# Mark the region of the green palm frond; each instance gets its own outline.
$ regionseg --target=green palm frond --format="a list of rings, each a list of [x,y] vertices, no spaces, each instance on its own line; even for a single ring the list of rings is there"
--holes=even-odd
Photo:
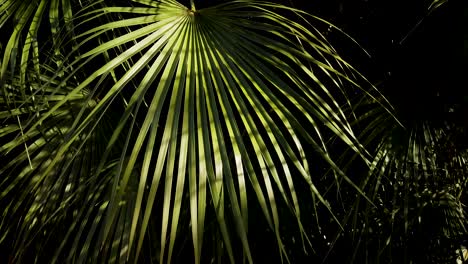
[[[375,111],[369,111],[371,120],[363,131],[363,137],[369,139],[366,145],[372,145],[369,141],[376,143],[376,154],[364,185],[360,185],[378,207],[363,206],[363,211],[356,209],[352,225],[356,241],[362,241],[362,247],[355,250],[366,250],[376,263],[393,255],[394,261],[407,261],[423,255],[428,259],[418,261],[436,261],[444,248],[427,255],[428,247],[440,247],[440,239],[457,239],[464,236],[467,232],[466,226],[467,216],[461,197],[466,189],[467,182],[466,178],[468,153],[465,148],[455,145],[454,136],[459,133],[455,126],[446,122],[441,124],[433,121],[409,121],[406,129],[387,120],[391,120],[376,109]],[[415,252],[419,242],[419,248],[426,248],[424,252]],[[399,259],[394,256],[401,256],[406,259]]]
[[[54,70],[44,72],[37,60],[30,71],[27,57],[20,60],[17,67],[11,54],[18,46],[18,37],[11,38],[2,62],[3,97],[1,113],[0,140],[6,142],[0,150],[3,159],[0,203],[7,209],[2,216],[3,241],[16,235],[16,242],[11,246],[15,261],[24,259],[29,246],[37,239],[47,237],[50,245],[55,245],[52,262],[137,262],[149,233],[154,233],[150,241],[157,241],[159,263],[172,262],[177,239],[182,224],[189,224],[182,216],[188,214],[196,264],[201,262],[207,216],[216,218],[224,249],[231,263],[244,259],[253,262],[248,232],[250,200],[257,200],[269,228],[273,231],[280,256],[288,260],[280,230],[280,220],[277,203],[283,201],[295,218],[304,243],[310,243],[301,222],[301,206],[296,193],[296,185],[307,185],[312,201],[318,201],[340,226],[324,193],[326,188],[316,184],[311,164],[326,164],[333,169],[337,180],[347,181],[358,194],[365,195],[335,164],[326,144],[329,135],[335,135],[368,163],[369,155],[358,141],[351,125],[353,116],[343,111],[342,105],[348,102],[348,91],[355,91],[374,99],[382,97],[360,88],[367,81],[341,58],[312,22],[322,24],[323,20],[282,5],[253,1],[237,1],[199,10],[189,9],[175,1],[135,0],[133,7],[116,7],[102,1],[74,16],[66,35],[60,37],[58,52],[66,55],[63,59],[49,58],[48,63]],[[53,18],[59,1],[51,1],[49,13]],[[5,1],[19,6],[15,14],[21,14],[22,1]],[[57,24],[51,23],[52,34],[57,32]],[[27,7],[29,13],[46,12]],[[59,229],[63,223],[72,223],[67,229]],[[14,215],[15,223],[8,223],[10,214]],[[25,44],[21,54],[30,54]],[[6,21],[8,13],[2,13],[2,21]],[[26,16],[20,30],[32,15]],[[23,81],[30,73],[36,77]],[[49,1],[36,1],[40,6]],[[19,77],[14,70],[21,67]],[[66,8],[69,1],[61,1]]]
[[[15,238],[16,252],[10,256],[14,259],[24,259],[30,244],[39,252],[56,242],[54,238],[55,232],[65,222],[70,221],[94,193],[102,194],[109,181],[108,172],[115,163],[109,163],[100,179],[91,176],[95,173],[96,162],[103,150],[107,131],[112,131],[112,117],[102,116],[95,120],[94,128],[81,132],[78,141],[74,142],[66,154],[58,156],[57,151],[75,125],[76,119],[90,110],[95,102],[87,89],[70,98],[67,105],[55,110],[53,116],[41,123],[35,131],[26,135],[23,126],[28,122],[39,119],[43,113],[49,112],[50,106],[64,99],[71,90],[70,86],[57,87],[58,83],[43,73],[37,83],[31,84],[28,90],[32,92],[25,101],[21,91],[19,77],[7,78],[14,82],[6,84],[7,96],[17,105],[8,109],[2,108],[0,112],[0,139],[2,143],[0,150],[2,161],[0,187],[0,203],[4,209],[1,216],[0,228],[2,232],[0,243]],[[51,156],[56,156],[58,165],[48,170]],[[0,97],[0,106],[6,106],[6,102]],[[36,241],[42,241],[42,243],[32,243]],[[47,68],[42,72],[48,72]]]
[[[27,83],[39,77],[41,64],[40,59],[45,60],[44,56],[40,54],[40,50],[45,46],[54,47],[51,57],[53,56],[57,64],[61,64],[63,56],[60,51],[59,46],[59,35],[61,31],[66,31],[71,33],[73,27],[72,23],[73,17],[72,7],[81,4],[81,1],[60,0],[34,0],[30,1],[14,0],[2,0],[0,3],[0,31],[3,36],[9,36],[8,40],[5,44],[4,50],[1,54],[0,73],[0,86],[3,87],[6,81],[7,75],[19,75],[20,88],[24,97],[26,91]],[[29,72],[28,68],[32,63],[34,72]],[[45,44],[52,39],[52,44]],[[48,35],[43,33],[48,31]],[[51,36],[50,40],[46,36]],[[11,103],[7,99],[7,103]]]

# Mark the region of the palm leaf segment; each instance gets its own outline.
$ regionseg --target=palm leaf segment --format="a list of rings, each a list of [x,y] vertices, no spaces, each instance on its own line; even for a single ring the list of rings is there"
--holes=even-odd
[[[440,248],[440,239],[456,239],[466,234],[466,213],[462,202],[467,182],[466,177],[467,152],[464,146],[457,146],[456,139],[462,132],[460,128],[448,121],[443,123],[432,121],[409,121],[406,129],[392,122],[388,115],[376,112],[368,116],[372,121],[368,124],[362,135],[364,138],[376,140],[377,146],[375,157],[372,162],[369,173],[362,188],[369,188],[366,192],[378,207],[365,206],[364,217],[358,217],[360,209],[355,211],[353,226],[358,240],[368,241],[363,245],[366,251],[366,255],[375,253],[374,244],[383,244],[375,257],[383,259],[399,252],[406,257],[418,256],[411,248],[411,241],[418,241],[423,236],[426,241],[421,244]],[[430,258],[443,257],[424,252],[428,262]]]
[[[68,260],[82,261],[97,258],[103,251],[108,261],[136,259],[140,252],[156,206],[160,214],[160,262],[170,262],[179,225],[181,211],[187,202],[190,209],[191,231],[196,261],[200,261],[207,205],[212,204],[230,261],[235,260],[230,230],[226,218],[231,215],[246,258],[252,262],[248,239],[248,184],[252,187],[268,224],[275,234],[281,255],[286,256],[279,232],[280,223],[276,201],[281,198],[296,216],[300,229],[300,208],[294,184],[307,183],[314,201],[318,200],[331,211],[330,207],[313,180],[309,167],[311,147],[346,180],[353,184],[334,164],[326,149],[322,134],[325,127],[364,157],[365,152],[356,140],[349,124],[336,98],[346,99],[346,88],[360,88],[353,77],[358,73],[341,59],[320,33],[312,28],[301,12],[281,5],[250,1],[238,1],[196,11],[190,10],[174,1],[154,1],[136,0],[137,7],[111,7],[100,1],[76,17],[73,40],[62,67],[38,89],[45,90],[47,86],[69,87],[61,100],[47,100],[47,110],[27,119],[21,130],[21,139],[31,140],[45,123],[50,122],[75,98],[80,97],[85,103],[65,129],[63,136],[39,171],[30,172],[25,186],[43,186],[47,192],[53,172],[63,171],[63,158],[68,156],[67,169],[81,155],[88,155],[84,145],[91,136],[106,133],[96,123],[115,112],[121,112],[120,119],[112,127],[110,138],[100,136],[101,144],[107,144],[105,150],[96,152],[101,156],[80,177],[91,177],[100,187],[88,189],[95,193],[82,201],[85,206],[73,212],[73,223],[55,256],[54,262],[68,249]],[[296,23],[282,15],[292,13],[304,23]],[[3,148],[4,153],[9,152],[22,144]],[[22,155],[23,162],[29,155],[27,146]],[[91,70],[94,61],[100,62],[102,66]],[[84,73],[85,78],[75,82],[70,81]],[[23,232],[28,232],[26,222]],[[59,78],[65,72],[72,73]],[[44,97],[56,95],[52,92]],[[24,221],[35,221],[30,217]]]
[[[13,27],[11,32],[2,32],[3,36],[10,36],[2,53],[3,57],[0,66],[0,84],[3,84],[8,75],[7,70],[13,71],[17,71],[20,83],[20,89],[24,95],[28,81],[39,78],[41,70],[40,57],[39,53],[42,45],[39,42],[39,37],[44,20],[48,20],[54,46],[59,48],[58,37],[62,27],[68,32],[72,32],[72,3],[75,4],[69,0],[33,0],[29,1],[15,0],[2,0],[0,3],[0,29],[8,28],[11,23]],[[58,48],[54,48],[53,52],[49,55],[54,57],[56,62],[60,64],[63,56]],[[27,72],[31,61],[32,62],[36,75]]]

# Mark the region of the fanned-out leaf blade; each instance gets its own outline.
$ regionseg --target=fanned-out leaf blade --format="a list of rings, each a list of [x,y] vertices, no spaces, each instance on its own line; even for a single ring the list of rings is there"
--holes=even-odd
[[[6,176],[0,180],[0,204],[7,204],[0,226],[6,237],[14,237],[15,226],[6,224],[6,217],[11,211],[20,223],[15,258],[21,260],[27,252],[37,250],[27,246],[47,236],[40,231],[70,223],[67,231],[60,229],[48,245],[58,245],[51,262],[138,262],[144,255],[145,261],[167,263],[175,261],[181,230],[190,230],[195,263],[209,262],[215,257],[224,261],[253,263],[258,261],[252,251],[250,223],[249,212],[258,205],[277,245],[280,260],[290,261],[282,232],[283,203],[295,219],[303,241],[310,241],[302,222],[303,209],[296,187],[305,185],[315,211],[322,205],[340,228],[341,223],[328,199],[328,186],[320,185],[322,175],[313,174],[312,164],[327,164],[333,172],[332,185],[341,186],[343,180],[361,197],[368,200],[365,185],[354,183],[337,164],[327,142],[329,135],[333,135],[371,166],[373,173],[382,160],[368,161],[370,155],[353,132],[354,117],[341,106],[350,104],[348,93],[355,90],[383,105],[387,104],[373,88],[360,74],[341,57],[312,23],[321,20],[298,10],[277,4],[240,0],[198,10],[192,5],[190,9],[173,0],[135,0],[127,6],[101,1],[84,5],[86,1],[54,0],[33,1],[38,5],[27,5],[11,0],[0,6],[0,27],[12,16],[21,16],[2,54],[1,73],[3,96],[0,102],[0,140],[14,138],[0,147],[0,154],[6,158],[0,169]],[[216,256],[207,256],[201,249],[208,233],[221,237]],[[44,17],[48,20],[52,39],[50,48],[37,41]],[[49,48],[49,57],[44,63],[38,53],[44,47]],[[24,28],[29,29],[24,47],[18,50]],[[427,156],[420,150],[411,152],[421,161]],[[384,170],[377,177],[384,178]]]

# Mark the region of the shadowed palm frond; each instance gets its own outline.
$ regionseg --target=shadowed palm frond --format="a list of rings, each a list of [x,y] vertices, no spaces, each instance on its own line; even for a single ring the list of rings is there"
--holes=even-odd
[[[452,240],[444,243],[455,247],[467,233],[465,205],[461,203],[468,183],[466,179],[468,153],[465,147],[457,145],[457,139],[460,135],[459,126],[446,122],[413,120],[406,122],[406,128],[396,125],[389,116],[382,113],[377,107],[374,111],[369,111],[368,120],[361,136],[367,139],[364,144],[376,146],[376,152],[368,176],[363,184],[359,185],[377,206],[374,208],[357,204],[352,220],[353,239],[360,245],[355,251],[367,251],[357,256],[368,255],[377,263],[391,257],[395,261],[416,261],[438,263],[452,260],[455,248],[441,248],[441,241]]]
[[[54,59],[56,64],[60,65],[63,59],[63,55],[60,50],[60,35],[62,31],[67,32],[72,35],[73,31],[73,13],[72,9],[82,5],[82,1],[64,0],[34,0],[30,1],[14,0],[2,0],[0,3],[0,32],[6,39],[4,50],[1,54],[0,73],[0,86],[4,87],[6,81],[7,75],[19,77],[19,89],[24,97],[29,81],[34,82],[41,74],[41,62],[47,59],[45,55],[39,53],[46,47],[52,50],[48,56]],[[28,68],[32,65],[33,70]],[[51,40],[53,43],[46,43]],[[7,100],[7,103],[12,103]]]

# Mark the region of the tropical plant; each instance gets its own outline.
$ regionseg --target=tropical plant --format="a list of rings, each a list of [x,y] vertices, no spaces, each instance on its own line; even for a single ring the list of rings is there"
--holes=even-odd
[[[351,228],[356,247],[356,263],[364,261],[363,256],[371,263],[385,262],[390,259],[396,263],[453,263],[456,258],[456,249],[463,243],[463,239],[467,232],[467,219],[465,206],[462,202],[466,193],[467,182],[466,177],[468,152],[466,148],[457,146],[455,138],[460,132],[455,125],[448,123],[437,124],[437,122],[423,121],[408,122],[406,128],[398,126],[382,126],[382,119],[374,117],[366,132],[381,130],[372,127],[379,123],[386,131],[381,138],[367,134],[366,138],[374,138],[378,144],[375,156],[367,178],[361,186],[372,200],[377,206],[360,205],[357,201],[355,208],[363,207],[352,215]]]
[[[327,137],[335,135],[367,163],[370,157],[357,139],[350,124],[353,114],[343,112],[343,105],[349,104],[348,93],[352,91],[385,103],[360,74],[342,58],[314,25],[332,27],[326,21],[295,9],[273,3],[239,0],[197,10],[192,0],[190,9],[173,0],[96,1],[44,0],[5,0],[0,2],[0,25],[3,36],[10,36],[7,42],[2,41],[0,120],[1,159],[0,176],[1,234],[2,258],[12,262],[44,261],[57,262],[137,262],[141,254],[144,261],[172,262],[178,237],[191,237],[195,264],[214,260],[236,262],[242,259],[253,262],[248,230],[252,204],[258,205],[277,245],[278,256],[289,260],[283,241],[277,203],[283,203],[295,220],[305,248],[310,246],[309,234],[302,225],[301,206],[296,191],[298,185],[306,185],[315,211],[320,204],[339,227],[341,220],[335,215],[325,193],[328,186],[316,185],[313,165],[330,166],[333,181],[344,181],[360,196],[366,196],[336,164],[327,146]],[[202,254],[202,247],[213,238],[217,248]]]
[[[0,189],[0,262],[14,263],[45,262],[59,263],[172,262],[218,263],[259,262],[269,258],[276,261],[298,263],[303,258],[347,262],[441,262],[454,260],[456,246],[436,251],[442,241],[458,239],[466,234],[466,215],[462,202],[466,196],[467,148],[457,141],[465,130],[453,122],[436,122],[427,118],[405,118],[405,112],[397,107],[401,122],[394,117],[392,108],[383,96],[361,74],[342,58],[323,32],[332,30],[344,36],[349,45],[356,45],[353,39],[325,20],[294,8],[262,1],[236,0],[198,9],[192,0],[189,8],[174,0],[91,1],[87,0],[0,0],[0,35],[9,37],[0,39]],[[411,246],[416,239],[427,241],[418,251],[434,250],[434,254],[422,259]],[[427,11],[430,15],[448,0],[434,0]],[[354,249],[349,255],[340,253],[344,244]]]
[[[388,90],[389,100],[393,102],[397,115],[403,126],[396,124],[393,119],[379,107],[362,100],[368,110],[363,114],[358,114],[360,123],[363,128],[360,134],[362,144],[374,150],[372,164],[360,186],[374,203],[375,207],[357,201],[354,206],[356,210],[348,216],[351,243],[356,245],[353,260],[357,263],[452,263],[456,261],[456,249],[466,244],[467,225],[466,204],[468,147],[465,140],[467,128],[459,105],[446,99],[450,87],[446,82],[444,71],[439,69],[433,70],[443,78],[439,83],[436,78],[424,79],[432,65],[421,65],[420,61],[413,64],[407,54],[417,53],[416,49],[428,40],[417,29],[427,23],[439,24],[430,15],[446,1],[434,1],[428,10],[424,23],[420,20],[403,38],[400,43],[410,43],[413,48],[400,47],[400,51],[406,48],[407,52],[396,59],[403,64],[409,64],[409,73],[404,73],[404,66],[398,65],[398,69],[392,69],[393,76],[380,87],[383,91]],[[416,64],[424,74],[419,75],[413,70]],[[420,34],[418,42],[413,39],[416,34]],[[433,31],[429,31],[432,37]]]

